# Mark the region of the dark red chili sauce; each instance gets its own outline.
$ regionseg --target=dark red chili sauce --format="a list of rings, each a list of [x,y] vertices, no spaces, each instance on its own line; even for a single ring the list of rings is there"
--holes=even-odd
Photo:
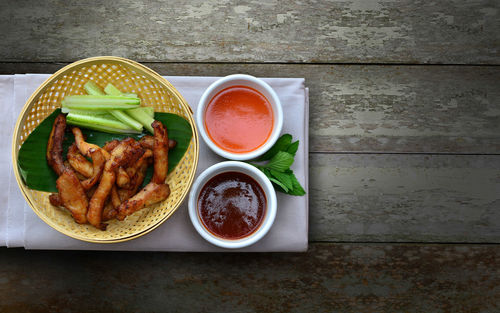
[[[267,203],[265,194],[262,188],[254,179],[247,175],[239,172],[224,172],[213,177],[204,185],[200,192],[197,203],[198,213],[203,224],[212,234],[225,239],[240,239],[248,236],[257,230],[262,223],[266,210]]]

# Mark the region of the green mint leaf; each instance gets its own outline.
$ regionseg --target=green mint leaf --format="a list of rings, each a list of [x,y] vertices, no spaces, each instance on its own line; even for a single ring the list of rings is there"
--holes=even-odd
[[[282,172],[288,169],[292,165],[294,161],[294,157],[290,153],[281,151],[279,151],[268,163],[266,166],[268,169],[277,171]]]
[[[287,152],[293,155],[294,157],[298,149],[299,145],[299,141],[298,140],[290,144],[287,148],[286,152]]]
[[[296,196],[301,196],[306,194],[290,167],[293,164],[295,156],[299,146],[299,141],[292,142],[292,136],[289,134],[285,134],[280,137],[272,148],[265,154],[255,161],[268,161],[267,164],[258,164],[247,162],[257,168],[265,174],[273,184],[276,191]]]
[[[270,177],[272,177],[270,170],[266,168],[264,168],[260,170],[263,171],[265,175],[269,178]]]
[[[289,174],[284,174],[286,173],[276,171],[274,170],[270,170],[271,175],[276,179],[280,181],[282,184],[286,186],[288,190],[294,189],[293,188],[292,180]]]
[[[300,183],[292,172],[292,173],[289,174],[289,176],[292,182],[292,186],[293,186],[288,192],[287,190],[287,194],[297,196],[302,196],[306,194],[305,190],[303,188],[300,184]]]
[[[278,139],[271,149],[269,150],[263,155],[259,158],[258,157],[258,161],[263,161],[272,159],[279,151],[286,151],[291,142],[292,138],[293,137],[289,134],[285,134],[278,138]]]
[[[287,192],[288,194],[289,190],[286,186],[276,179],[275,179],[272,177],[268,177],[270,181],[274,183],[283,189],[286,194]]]

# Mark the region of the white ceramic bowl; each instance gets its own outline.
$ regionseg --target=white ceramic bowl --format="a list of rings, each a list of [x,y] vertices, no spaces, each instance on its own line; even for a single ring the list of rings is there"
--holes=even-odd
[[[275,220],[277,209],[276,193],[269,179],[260,171],[256,168],[246,163],[235,161],[224,161],[216,164],[208,168],[200,174],[193,184],[189,197],[188,206],[189,215],[192,223],[196,230],[204,239],[217,246],[230,249],[235,249],[245,247],[254,244],[267,234]],[[265,215],[261,225],[257,230],[247,237],[233,240],[223,238],[216,236],[206,229],[202,222],[198,212],[197,203],[200,192],[204,185],[213,177],[218,174],[233,171],[243,173],[253,178],[262,188],[265,194],[267,205]]]
[[[199,132],[204,141],[212,151],[225,158],[233,160],[248,160],[253,159],[263,154],[272,147],[278,138],[282,129],[283,121],[283,113],[281,103],[275,91],[266,83],[262,80],[252,76],[243,74],[234,74],[222,78],[216,81],[209,86],[202,95],[199,102],[196,113],[196,121]],[[274,114],[274,122],[271,134],[265,143],[257,149],[246,153],[234,153],[224,150],[218,146],[210,139],[205,126],[204,118],[207,105],[217,93],[226,88],[237,85],[250,87],[260,92],[270,103]]]

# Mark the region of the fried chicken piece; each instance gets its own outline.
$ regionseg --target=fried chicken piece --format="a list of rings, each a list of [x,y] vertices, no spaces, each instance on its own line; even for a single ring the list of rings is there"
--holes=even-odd
[[[126,168],[126,171],[129,177],[133,178],[139,168],[142,166],[143,162],[146,162],[146,164],[153,155],[153,154],[152,150],[148,149],[146,149],[144,153],[135,164]]]
[[[102,152],[102,149],[90,149],[90,155],[92,159],[92,164],[93,168],[92,172],[92,176],[85,180],[81,182],[82,186],[85,190],[88,190],[96,184],[99,180],[102,174],[106,160]]]
[[[121,188],[125,188],[125,189],[129,188],[130,184],[130,178],[128,174],[123,167],[119,167],[117,170],[117,177],[116,184]]]
[[[154,129],[154,138],[153,153],[154,171],[153,176],[151,181],[158,184],[164,184],[167,175],[168,165],[168,134],[166,129],[162,123],[155,120],[151,125]]]
[[[64,164],[64,165],[67,169],[71,169],[75,174],[80,181],[82,181],[86,179],[88,178],[84,176],[80,173],[76,171],[74,171],[73,167],[72,167],[68,161],[69,160],[65,160],[63,164]]]
[[[139,142],[143,148],[148,149],[153,149],[154,141],[154,137],[150,135],[144,135],[139,141]],[[168,148],[171,149],[175,148],[176,144],[177,146],[177,141],[176,141],[173,139],[168,139]]]
[[[170,150],[175,148],[177,144],[177,141],[172,139],[168,139],[168,149]]]
[[[108,221],[116,217],[117,212],[116,208],[114,208],[112,203],[110,202],[112,201],[107,201],[104,207],[102,214],[102,220],[104,221]]]
[[[167,198],[170,193],[170,189],[168,185],[163,183],[159,184],[151,182],[138,193],[134,196],[128,200],[124,201],[118,208],[118,213],[115,217],[119,220],[124,220],[126,216],[130,215],[142,209],[147,206],[161,201]]]
[[[121,201],[118,194],[116,185],[112,187],[110,197],[106,203],[104,207],[102,215],[102,219],[103,221],[107,221],[112,219],[116,216],[118,212],[117,209],[118,207],[121,203]]]
[[[137,191],[142,184],[145,178],[148,166],[148,158],[144,158],[144,154],[136,163],[134,166],[139,168],[135,171],[135,175],[132,176],[131,183],[131,189],[118,189],[118,194],[121,202],[127,200],[133,196]],[[150,151],[152,155],[151,149],[146,151],[145,156],[148,151]]]
[[[50,195],[49,198],[50,203],[55,206],[63,207],[63,204],[61,199],[58,193],[54,193]]]
[[[112,151],[120,142],[119,140],[115,139],[114,140],[107,142],[106,143],[103,148],[105,150],[109,152],[113,152]]]
[[[103,154],[107,161],[110,157],[110,153],[104,149],[94,144],[89,143],[84,140],[84,137],[81,131],[78,127],[73,127],[72,130],[73,134],[75,138],[75,142],[77,146],[79,151],[84,155],[90,157],[91,157],[90,152],[91,149],[100,150]]]
[[[66,118],[64,114],[59,114],[55,120],[48,140],[46,156],[48,163],[53,169],[59,177],[63,173],[65,168],[62,155],[63,149],[62,145],[64,138],[64,134],[66,126]]]
[[[77,223],[83,224],[87,222],[86,213],[87,215],[88,200],[84,190],[80,182],[73,171],[70,169],[65,169],[59,177],[56,182],[56,186],[59,192],[60,201],[64,207],[68,209]],[[52,200],[54,202],[54,196]],[[49,200],[51,199],[49,196]]]
[[[118,194],[118,193],[116,185],[112,187],[111,192],[111,202],[113,207],[116,208],[120,205],[122,201],[121,200]]]
[[[115,172],[112,166],[111,160],[108,160],[105,165],[104,171],[101,178],[100,182],[90,201],[88,210],[87,214],[87,218],[90,224],[101,230],[105,230],[107,225],[101,222],[102,217],[102,213],[105,202],[115,182],[116,177]]]
[[[154,137],[150,135],[146,135],[139,139],[139,142],[144,149],[148,149],[152,150],[153,149],[154,141]]]
[[[121,141],[119,145],[112,151],[111,156],[105,163],[104,170],[98,187],[97,188],[90,201],[87,216],[88,221],[98,229],[105,230],[107,225],[101,222],[104,205],[115,183],[116,179],[115,170],[120,166],[134,162],[141,157],[144,152],[138,142],[131,138],[128,138]]]
[[[114,170],[121,166],[124,167],[130,166],[130,165],[135,163],[144,153],[145,151],[135,139],[131,138],[127,138],[122,140],[118,146],[112,151],[110,160],[114,163]]]
[[[76,145],[76,143],[73,143],[68,150],[67,157],[67,159],[69,163],[74,170],[87,178],[91,177],[93,173],[93,166],[91,162],[90,162],[81,154]]]
[[[93,187],[88,190],[86,190],[86,194],[89,200],[90,199],[91,199],[96,190],[98,186],[99,185],[94,185]]]
[[[151,124],[155,131],[154,138],[153,152],[154,172],[151,182],[147,185],[141,191],[122,203],[118,208],[118,213],[116,217],[118,220],[122,220],[127,216],[142,209],[146,206],[162,201],[168,197],[170,193],[170,188],[165,182],[168,166],[168,135],[164,126],[158,121],[156,121]]]
[[[127,188],[129,185],[130,181],[130,177],[122,167],[119,167],[118,169],[116,183],[119,187],[123,188]],[[103,149],[109,152],[111,152],[119,145],[120,141],[116,139],[105,143],[107,144],[103,147]]]

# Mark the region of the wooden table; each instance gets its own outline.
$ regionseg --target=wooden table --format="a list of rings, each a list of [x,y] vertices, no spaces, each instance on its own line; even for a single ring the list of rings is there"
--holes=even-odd
[[[310,251],[303,254],[236,254],[71,252],[29,251],[2,248],[0,260],[0,312],[76,311],[277,312],[500,312],[500,55],[500,2],[488,0],[454,1],[383,1],[379,0],[303,1],[179,1],[175,4],[158,1],[114,1],[104,5],[83,1],[0,1],[0,28],[3,34],[0,49],[0,73],[51,73],[70,62],[95,55],[118,55],[139,61],[164,75],[221,75],[245,73],[263,77],[304,77],[310,90]]]

